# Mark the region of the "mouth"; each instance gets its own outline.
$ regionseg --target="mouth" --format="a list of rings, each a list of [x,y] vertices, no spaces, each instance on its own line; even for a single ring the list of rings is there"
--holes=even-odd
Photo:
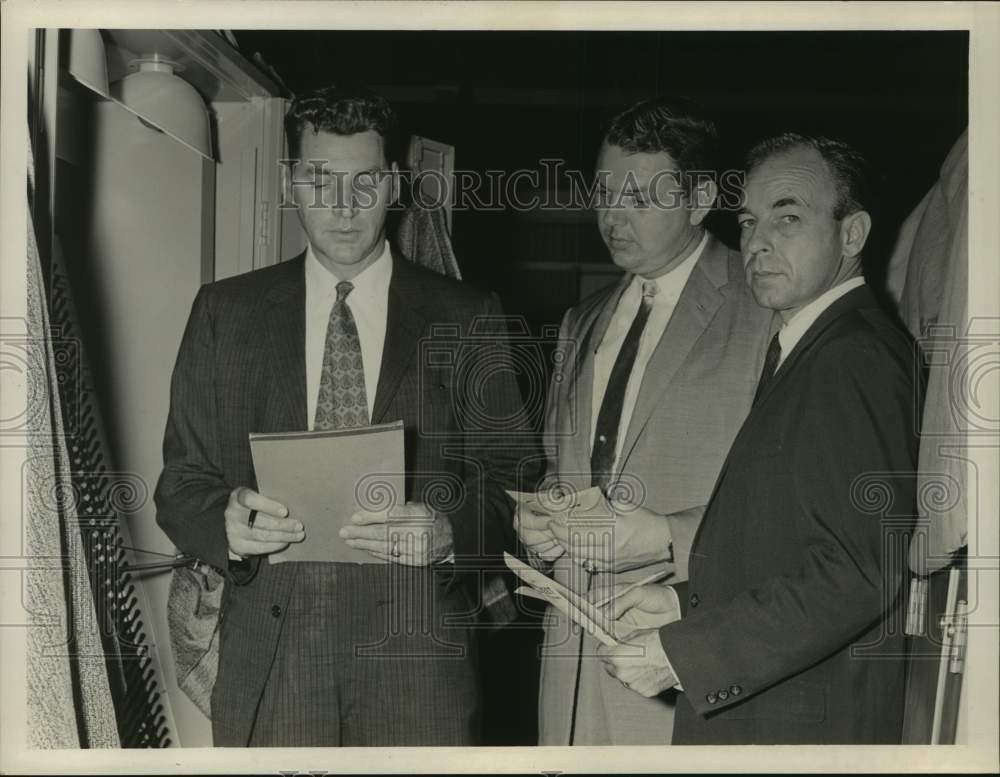
[[[610,248],[614,250],[621,250],[626,248],[633,244],[634,241],[626,238],[617,237],[608,235],[607,242]]]

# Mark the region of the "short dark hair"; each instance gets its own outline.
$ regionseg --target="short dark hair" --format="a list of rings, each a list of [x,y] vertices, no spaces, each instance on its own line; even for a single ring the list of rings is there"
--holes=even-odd
[[[873,205],[871,177],[869,163],[862,153],[846,142],[821,136],[813,136],[787,132],[766,139],[755,145],[746,155],[745,166],[747,174],[771,157],[800,148],[811,148],[817,151],[829,167],[837,189],[833,215],[837,221],[851,214],[862,210],[870,212]]]
[[[290,157],[297,159],[301,151],[301,140],[307,125],[311,125],[313,133],[327,132],[339,135],[351,135],[368,131],[376,131],[382,138],[386,161],[390,163],[397,160],[398,150],[398,120],[392,108],[384,98],[362,87],[331,85],[298,95],[294,99],[285,115],[284,122]]]
[[[690,195],[697,182],[690,173],[704,171],[717,172],[718,132],[714,122],[696,102],[681,97],[661,96],[636,103],[613,118],[604,134],[604,142],[621,148],[628,153],[668,153],[678,165],[686,192]]]

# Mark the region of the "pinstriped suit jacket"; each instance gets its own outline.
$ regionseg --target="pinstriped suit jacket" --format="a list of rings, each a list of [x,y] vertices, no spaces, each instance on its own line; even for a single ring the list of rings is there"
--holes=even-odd
[[[230,491],[237,486],[256,487],[248,439],[249,433],[306,430],[304,253],[293,260],[202,287],[194,303],[172,376],[170,409],[164,440],[164,468],[155,493],[158,523],[179,549],[228,572],[222,615],[222,645],[219,676],[213,696],[213,726],[217,742],[246,743],[280,635],[291,588],[293,564],[270,565],[257,559],[246,576],[229,573],[224,513]],[[514,487],[519,453],[478,428],[455,408],[469,405],[457,368],[460,336],[467,336],[475,318],[500,313],[496,297],[426,270],[394,255],[385,346],[371,423],[404,420],[407,499],[428,501],[429,491],[445,483],[458,496],[446,511],[453,527],[457,572],[425,571],[450,588],[462,581],[471,594],[470,609],[476,609],[477,576],[461,572],[490,562],[513,543],[509,503],[502,489]],[[494,372],[477,401],[484,418],[515,419],[522,407],[519,391],[510,371]],[[437,353],[437,359],[422,358],[422,341]],[[432,326],[451,327],[435,337]]]

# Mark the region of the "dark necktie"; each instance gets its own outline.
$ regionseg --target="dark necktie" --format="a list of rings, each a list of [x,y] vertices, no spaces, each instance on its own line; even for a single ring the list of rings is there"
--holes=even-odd
[[[756,405],[766,385],[773,378],[781,357],[781,349],[779,333],[775,333],[771,341],[766,355],[762,373],[760,377],[753,401],[753,405]]]
[[[355,320],[346,302],[347,295],[354,289],[352,282],[343,281],[336,285],[337,296],[329,317],[314,424],[314,430],[329,430],[367,425],[369,421],[362,353]]]
[[[643,287],[641,303],[629,330],[622,344],[610,374],[597,419],[591,457],[591,483],[605,491],[611,479],[614,469],[620,423],[626,391],[639,347],[641,336],[649,316],[657,289],[655,282],[645,281]]]

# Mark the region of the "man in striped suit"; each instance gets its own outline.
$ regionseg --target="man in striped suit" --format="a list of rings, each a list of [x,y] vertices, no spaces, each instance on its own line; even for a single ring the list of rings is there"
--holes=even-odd
[[[492,373],[485,386],[462,386],[461,349],[476,320],[500,312],[496,298],[411,264],[390,250],[385,235],[386,212],[396,193],[395,116],[383,98],[332,87],[296,97],[285,120],[290,152],[296,160],[288,183],[309,243],[306,252],[289,261],[202,287],[196,299],[176,362],[164,446],[165,466],[156,492],[157,520],[181,551],[197,556],[228,574],[221,614],[220,665],[212,700],[214,744],[246,746],[475,745],[479,698],[470,625],[478,608],[478,571],[512,541],[504,487],[514,487],[518,451],[497,441],[495,429],[521,417],[520,395],[509,370]],[[344,542],[371,553],[374,564],[300,563],[268,564],[266,556],[295,542],[310,541],[298,517],[257,490],[248,441],[249,433],[341,428],[401,420],[405,424],[406,495],[414,511],[434,516],[415,542],[394,542],[383,513],[359,513]],[[437,343],[434,364],[417,356],[433,325],[447,325],[457,336]],[[449,492],[444,504],[425,505],[443,487]],[[477,416],[462,414],[473,391]],[[488,350],[503,353],[503,341],[494,340]]]

